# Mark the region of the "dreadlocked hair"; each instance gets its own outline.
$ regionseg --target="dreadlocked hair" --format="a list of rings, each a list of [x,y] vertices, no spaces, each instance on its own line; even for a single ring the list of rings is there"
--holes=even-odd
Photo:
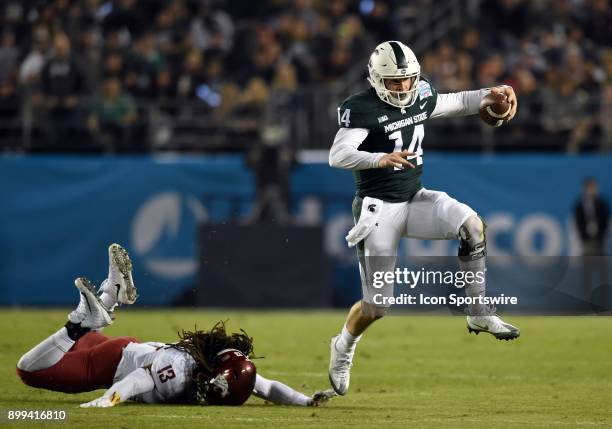
[[[214,325],[210,331],[206,331],[198,330],[196,326],[194,331],[183,331],[178,334],[180,340],[176,343],[171,345],[171,347],[187,353],[193,357],[199,367],[210,374],[214,372],[214,364],[215,358],[219,352],[225,349],[236,349],[248,357],[254,357],[253,340],[242,328],[238,333],[227,334],[225,325],[225,321],[219,321]]]

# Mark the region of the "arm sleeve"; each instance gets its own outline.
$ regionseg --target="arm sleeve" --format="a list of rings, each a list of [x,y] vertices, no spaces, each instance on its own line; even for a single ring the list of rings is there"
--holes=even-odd
[[[329,156],[329,163],[331,167],[355,170],[359,170],[377,168],[378,164],[384,153],[372,153],[358,150],[358,148],[365,139],[369,133],[369,130],[364,128],[340,128],[335,137]]]
[[[478,113],[479,106],[481,99],[489,93],[490,89],[489,88],[472,91],[465,91],[456,93],[442,94],[438,94],[436,105],[429,118],[446,117],[453,117],[473,115]]]
[[[105,393],[103,397],[111,398],[114,395],[118,395],[118,402],[123,402],[131,398],[136,395],[148,392],[153,390],[155,386],[154,381],[149,370],[145,368],[138,368],[119,381],[112,385]]]
[[[291,405],[306,406],[310,405],[311,398],[278,381],[269,380],[257,374],[253,393],[259,398],[270,401],[277,404],[286,405]]]

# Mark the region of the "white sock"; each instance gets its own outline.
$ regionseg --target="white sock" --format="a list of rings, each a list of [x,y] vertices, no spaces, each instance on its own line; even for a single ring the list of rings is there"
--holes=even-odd
[[[74,345],[75,341],[69,338],[67,328],[63,327],[22,356],[17,365],[18,368],[24,371],[32,372],[48,368],[59,362],[67,351]]]
[[[352,352],[355,350],[357,344],[361,338],[361,335],[357,336],[353,336],[348,330],[345,323],[342,330],[339,338],[336,344],[337,351]]]

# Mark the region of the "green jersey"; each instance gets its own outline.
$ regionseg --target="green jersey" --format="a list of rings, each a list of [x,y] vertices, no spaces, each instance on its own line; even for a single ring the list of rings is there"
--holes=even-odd
[[[358,195],[362,198],[368,196],[391,202],[400,202],[407,201],[422,187],[421,182],[423,158],[422,144],[425,133],[423,124],[434,110],[437,100],[437,93],[427,80],[421,78],[417,88],[417,99],[412,105],[404,108],[395,107],[383,102],[372,88],[353,95],[342,102],[338,108],[338,119],[340,127],[351,128],[364,128],[370,131],[358,150],[374,153],[388,153],[408,150],[416,154],[415,159],[409,159],[416,167],[404,169],[392,168],[382,169],[378,168],[353,171]]]

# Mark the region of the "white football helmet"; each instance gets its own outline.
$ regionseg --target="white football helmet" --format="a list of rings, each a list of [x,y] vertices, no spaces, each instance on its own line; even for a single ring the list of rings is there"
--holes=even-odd
[[[412,105],[416,100],[416,92],[420,77],[420,65],[415,55],[412,50],[402,43],[398,41],[387,41],[378,45],[374,50],[370,57],[368,64],[369,75],[368,80],[381,100],[395,107],[406,107]],[[387,88],[384,80],[388,78],[394,79],[401,78],[414,78],[411,86],[408,91],[392,91]]]

